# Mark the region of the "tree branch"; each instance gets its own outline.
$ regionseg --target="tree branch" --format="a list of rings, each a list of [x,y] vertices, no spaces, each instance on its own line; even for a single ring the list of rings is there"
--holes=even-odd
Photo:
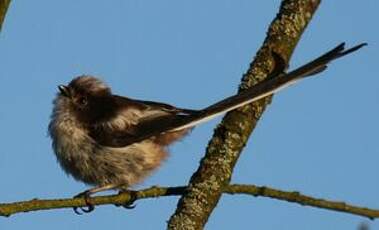
[[[351,205],[344,202],[332,201],[312,197],[300,194],[299,192],[295,192],[283,191],[263,186],[236,184],[227,186],[223,189],[223,193],[234,195],[235,194],[267,197],[313,207],[315,207],[337,211],[365,217],[372,219],[379,218],[379,210],[372,209]],[[115,195],[90,197],[90,202],[95,205],[110,205],[108,204],[120,205],[135,201],[136,200],[161,197],[166,196],[171,196],[182,195],[186,193],[187,187],[183,186],[173,187],[154,187],[156,186],[137,191],[130,191]],[[10,217],[9,216],[17,213],[44,210],[80,207],[86,207],[86,202],[84,198],[71,198],[69,199],[44,199],[46,200],[33,199],[28,201],[24,201],[11,203],[4,203],[0,204],[0,216]]]
[[[2,26],[7,10],[11,1],[12,0],[0,0],[0,32],[2,27]]]
[[[168,223],[168,229],[202,229],[216,206],[220,198],[224,187],[229,184],[234,167],[252,131],[271,100],[271,96],[227,114],[215,131],[213,136],[208,145],[205,156],[201,161],[199,167],[191,178],[188,186],[188,190],[181,198],[178,203],[176,211],[171,217]],[[285,62],[287,66],[290,58],[297,43],[316,10],[321,0],[283,0],[281,4],[279,12],[269,27],[266,38],[261,48],[258,52],[248,71],[243,77],[239,90],[241,91],[251,87],[266,78],[275,68],[275,64],[271,55],[274,53],[278,54]]]

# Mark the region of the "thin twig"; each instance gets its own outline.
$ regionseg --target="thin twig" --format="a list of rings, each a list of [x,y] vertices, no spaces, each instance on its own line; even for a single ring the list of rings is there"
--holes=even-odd
[[[267,197],[313,207],[332,210],[365,217],[372,219],[379,218],[379,210],[371,209],[348,204],[344,202],[332,201],[313,197],[300,194],[299,192],[294,192],[284,191],[267,187],[261,186],[238,184],[234,184],[226,187],[223,191],[224,193],[234,195],[249,195],[257,197]],[[155,198],[167,196],[172,196],[183,195],[186,191],[187,187],[183,186],[173,187],[158,187],[154,186],[149,188],[137,191],[132,191],[123,193],[116,195],[98,196],[90,198],[90,202],[94,205],[98,206],[103,205],[118,205],[127,204],[132,201],[150,198]],[[86,202],[84,198],[69,198],[67,199],[34,199],[27,201],[0,204],[0,216],[8,217],[14,214],[33,211],[79,207],[86,207]]]
[[[12,0],[0,0],[0,32],[1,30],[5,16],[6,14],[11,1]]]

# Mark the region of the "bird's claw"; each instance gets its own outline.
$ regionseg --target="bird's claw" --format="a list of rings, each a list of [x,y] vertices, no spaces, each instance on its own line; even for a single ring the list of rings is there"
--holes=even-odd
[[[83,192],[78,194],[73,197],[76,198],[84,198],[86,205],[87,208],[83,207],[75,207],[73,208],[74,212],[78,215],[82,215],[84,213],[88,213],[92,212],[95,208],[95,206],[91,203],[89,199],[90,197],[90,193],[89,191],[85,191]],[[80,210],[80,211],[78,210],[79,208]]]
[[[133,209],[137,206],[136,205],[132,203],[134,202],[129,203],[129,202],[120,206],[124,207],[122,208],[129,209]]]
[[[116,206],[120,206],[127,209],[133,209],[137,206],[133,203],[137,200],[137,195],[135,191],[120,191],[119,194],[121,194],[127,192],[130,196],[130,200],[127,202],[123,204],[118,205]]]

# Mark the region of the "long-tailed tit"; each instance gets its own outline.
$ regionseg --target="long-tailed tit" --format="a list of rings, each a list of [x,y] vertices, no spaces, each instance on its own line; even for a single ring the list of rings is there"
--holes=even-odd
[[[275,67],[282,76],[272,77],[236,95],[227,98],[200,110],[185,109],[162,103],[157,102],[137,100],[112,94],[111,89],[97,78],[90,76],[82,76],[75,78],[66,86],[60,84],[58,93],[54,101],[54,106],[49,127],[49,132],[53,142],[53,148],[59,163],[66,173],[72,175],[75,179],[95,187],[80,194],[85,196],[98,192],[111,189],[125,189],[141,181],[157,169],[168,156],[166,147],[185,136],[195,126],[214,117],[253,102],[270,95],[306,77],[323,71],[328,63],[333,60],[355,51],[366,44],[361,44],[345,51],[343,43],[318,58],[289,73],[284,73],[283,61],[274,52]]]

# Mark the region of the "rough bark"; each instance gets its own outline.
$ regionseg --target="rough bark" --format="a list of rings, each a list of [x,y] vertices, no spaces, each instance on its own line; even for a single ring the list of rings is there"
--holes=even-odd
[[[213,210],[216,206],[221,196],[223,189],[229,184],[234,167],[249,137],[266,107],[271,102],[271,97],[260,100],[253,104],[231,112],[226,115],[221,123],[216,129],[213,136],[208,145],[205,156],[201,161],[199,167],[190,180],[187,191],[179,200],[176,211],[171,217],[168,223],[168,229],[202,229],[206,223]],[[275,64],[271,55],[273,52],[280,55],[288,64],[293,51],[301,36],[316,10],[322,0],[283,0],[281,4],[279,12],[269,27],[266,38],[250,67],[242,79],[239,89],[240,91],[248,88],[256,84],[266,78],[273,69]]]

